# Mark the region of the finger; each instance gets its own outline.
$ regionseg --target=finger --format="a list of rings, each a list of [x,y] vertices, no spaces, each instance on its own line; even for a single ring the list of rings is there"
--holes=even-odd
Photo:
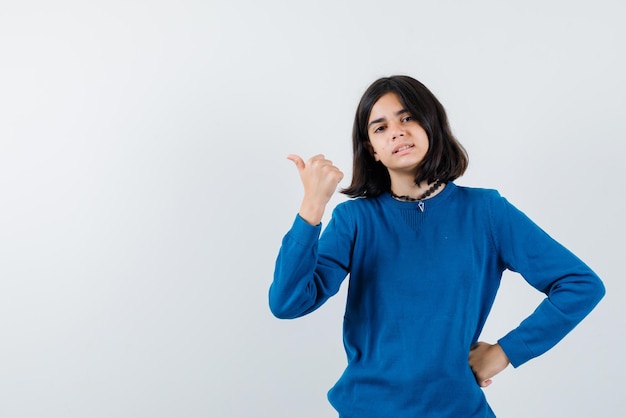
[[[316,165],[320,168],[321,172],[340,181],[343,177],[344,175],[342,171],[327,160],[320,162]]]
[[[488,387],[492,382],[492,380],[490,379],[486,379],[488,380],[484,380],[481,384],[480,382],[480,387]]]
[[[320,160],[320,159],[323,160],[325,159],[325,155],[323,154],[319,154],[312,156],[309,160],[309,161]]]
[[[300,156],[293,154],[291,154],[287,156],[287,159],[293,161],[296,166],[299,172],[305,168],[305,164],[303,160]]]
[[[309,165],[321,166],[330,165],[332,166],[332,161],[325,158],[325,155],[321,154],[319,154],[312,157],[308,160],[306,164]]]
[[[483,347],[488,345],[490,344],[480,341],[476,343],[471,345],[470,347],[470,351],[472,351],[478,348]]]
[[[308,162],[307,165],[308,167],[312,167],[313,169],[317,169],[322,170],[326,172],[330,172],[334,170],[338,170],[338,168],[334,166],[330,160],[322,159],[318,159],[320,160],[313,160]]]

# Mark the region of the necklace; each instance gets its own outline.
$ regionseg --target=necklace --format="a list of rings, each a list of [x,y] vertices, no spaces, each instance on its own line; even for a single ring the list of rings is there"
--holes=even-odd
[[[429,189],[417,198],[413,198],[409,196],[405,195],[403,196],[399,196],[394,193],[390,191],[391,196],[395,199],[400,201],[409,202],[417,202],[419,210],[423,212],[425,206],[423,200],[425,199],[437,190],[443,183],[440,179],[437,179]]]

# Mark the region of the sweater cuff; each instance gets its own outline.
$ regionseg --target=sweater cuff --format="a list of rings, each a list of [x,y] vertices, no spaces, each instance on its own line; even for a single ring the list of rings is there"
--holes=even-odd
[[[297,214],[291,228],[288,233],[287,236],[294,241],[299,244],[304,246],[308,246],[312,242],[316,242],[319,238],[321,232],[322,224],[319,224],[314,226],[305,221],[299,214]]]
[[[536,356],[531,351],[527,346],[525,342],[521,339],[515,329],[497,341],[507,356],[511,364],[516,368]]]

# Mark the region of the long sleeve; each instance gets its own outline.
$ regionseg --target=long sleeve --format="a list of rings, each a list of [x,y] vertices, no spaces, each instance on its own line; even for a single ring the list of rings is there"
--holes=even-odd
[[[278,318],[289,319],[305,315],[315,310],[338,291],[349,270],[353,234],[350,230],[347,213],[340,204],[334,211],[332,219],[320,237],[321,225],[311,226],[298,215],[289,231],[284,237],[276,262],[273,281],[269,291],[269,305],[272,312]]]
[[[505,267],[521,274],[528,283],[547,296],[540,304],[535,311],[518,326],[498,341],[513,365],[517,367],[529,360],[542,354],[554,346],[580,322],[597,304],[605,294],[605,289],[600,279],[588,266],[537,226],[529,218],[503,198],[499,197],[492,202],[491,211],[492,228],[494,243]]]

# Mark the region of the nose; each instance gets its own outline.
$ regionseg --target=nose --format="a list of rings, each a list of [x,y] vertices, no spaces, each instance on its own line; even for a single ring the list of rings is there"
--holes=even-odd
[[[404,137],[404,131],[403,126],[397,123],[395,123],[391,125],[390,124],[389,131],[391,135],[391,139],[394,140],[400,137]]]

